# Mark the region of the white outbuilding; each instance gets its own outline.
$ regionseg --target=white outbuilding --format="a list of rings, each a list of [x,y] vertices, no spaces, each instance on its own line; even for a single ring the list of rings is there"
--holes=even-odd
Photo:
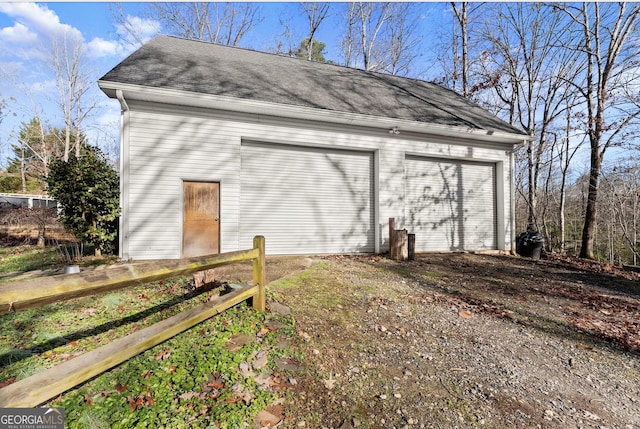
[[[434,83],[237,48],[159,35],[128,57],[99,80],[99,87],[110,97],[118,99],[122,107],[120,256],[125,260],[170,259],[250,248],[254,235],[265,235],[268,254],[310,254],[376,252],[388,250],[388,218],[395,218],[396,226],[416,235],[416,251],[511,250],[514,239],[513,148],[528,136],[452,91]]]

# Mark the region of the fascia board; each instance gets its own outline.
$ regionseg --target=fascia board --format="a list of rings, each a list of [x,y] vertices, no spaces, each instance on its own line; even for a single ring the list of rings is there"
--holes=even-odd
[[[510,145],[520,144],[533,138],[527,135],[488,130],[482,130],[465,127],[451,126],[419,122],[407,120],[373,116],[274,103],[183,91],[172,89],[151,87],[105,81],[97,81],[100,88],[109,98],[117,98],[116,92],[120,90],[125,99],[215,109],[245,113],[299,119],[390,130],[396,128],[402,133],[407,132],[485,141]]]

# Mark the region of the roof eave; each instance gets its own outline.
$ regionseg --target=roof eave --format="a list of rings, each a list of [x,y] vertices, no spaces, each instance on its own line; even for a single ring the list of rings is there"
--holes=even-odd
[[[385,129],[391,132],[396,129],[399,134],[407,132],[469,139],[511,145],[522,143],[532,138],[524,134],[511,133],[498,130],[489,130],[429,123],[408,120],[374,116],[289,105],[199,93],[163,88],[158,88],[100,80],[98,84],[101,90],[111,98],[118,98],[117,91],[121,91],[125,99],[216,109],[261,115],[277,116],[296,119],[319,121],[340,124]]]

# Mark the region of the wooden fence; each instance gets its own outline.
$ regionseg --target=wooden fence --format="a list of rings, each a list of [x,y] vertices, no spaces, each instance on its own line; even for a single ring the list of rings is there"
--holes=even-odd
[[[9,408],[35,407],[125,361],[202,322],[247,299],[252,299],[253,308],[259,311],[265,311],[265,237],[256,236],[253,249],[181,260],[138,264],[129,264],[85,274],[73,274],[31,279],[0,285],[0,314],[83,296],[87,296],[150,282],[189,274],[216,267],[244,261],[253,261],[253,284],[234,291],[105,345],[37,374],[0,389],[0,407]]]

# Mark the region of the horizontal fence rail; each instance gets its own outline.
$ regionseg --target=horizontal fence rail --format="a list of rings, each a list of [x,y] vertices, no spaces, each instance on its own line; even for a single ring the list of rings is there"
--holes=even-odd
[[[80,280],[81,274],[55,276],[18,282],[24,289],[16,288],[14,284],[1,285],[0,290],[0,303],[4,313],[83,296],[93,295],[126,287],[189,274],[199,271],[243,261],[253,261],[253,284],[224,295],[141,330],[32,376],[0,389],[0,407],[13,408],[34,407],[70,389],[200,323],[247,299],[252,299],[253,308],[259,311],[265,311],[265,238],[257,235],[254,239],[254,249],[211,256],[191,258],[183,260],[157,263],[153,264],[129,265],[102,271],[100,275],[109,271],[109,275],[84,276],[85,280]]]
[[[84,296],[89,296],[174,277],[186,275],[216,267],[244,261],[255,260],[259,257],[259,249],[254,248],[249,250],[244,250],[209,256],[196,257],[182,260],[154,262],[121,265],[107,269],[78,274],[68,274],[28,279],[4,284],[0,284],[0,314],[36,307],[46,304]]]

